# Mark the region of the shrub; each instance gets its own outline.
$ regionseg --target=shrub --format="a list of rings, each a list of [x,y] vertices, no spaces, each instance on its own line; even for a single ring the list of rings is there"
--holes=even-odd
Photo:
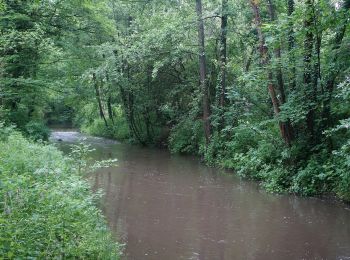
[[[191,120],[190,118],[186,118],[186,119],[182,121],[172,129],[169,138],[169,148],[172,153],[179,153],[198,154],[199,148],[201,143],[204,143],[204,136],[202,124],[201,120]]]
[[[337,175],[338,175],[340,180],[338,184],[336,185],[335,190],[335,191],[339,197],[347,201],[350,201],[350,141],[349,141],[345,144],[338,150],[333,153],[334,159],[334,164],[336,168],[335,171]]]
[[[211,140],[210,142],[206,147],[205,143],[202,143],[199,149],[199,153],[204,156],[205,161],[208,165],[212,165],[219,164],[222,158],[222,154],[225,150],[225,144],[224,139],[220,136],[218,132],[216,132],[211,136]]]
[[[299,194],[308,196],[320,194],[326,192],[330,192],[336,176],[331,164],[330,165],[329,160],[320,154],[318,154],[311,157],[307,162],[306,166],[300,168],[296,174],[293,179],[293,185],[290,190]]]
[[[110,120],[108,126],[106,126],[104,121],[101,119],[95,119],[91,124],[87,124],[82,126],[81,128],[82,132],[95,136],[97,136],[115,139],[120,140],[124,140],[129,138],[129,132],[127,124],[127,122],[122,120],[118,120],[114,125]]]
[[[0,140],[0,258],[13,259],[119,259],[119,246],[113,242],[111,235],[107,228],[101,212],[95,205],[98,196],[91,194],[89,184],[78,175],[76,167],[72,161],[65,157],[54,146],[38,144],[26,140],[19,133],[11,132],[6,141]]]
[[[80,126],[81,131],[91,135],[109,138],[120,140],[124,140],[129,138],[130,136],[128,124],[122,110],[121,106],[115,107],[113,108],[113,112],[114,116],[113,120],[107,120],[108,126],[106,126],[105,121],[96,115],[96,109],[95,104],[88,103],[84,106],[76,117],[74,121],[76,125]]]
[[[260,175],[262,179],[263,180],[262,185],[267,191],[275,193],[282,193],[286,191],[287,191],[291,184],[292,178],[291,173],[292,175],[292,171],[288,168],[281,165],[269,165],[264,168],[260,173]]]
[[[43,122],[31,121],[25,125],[25,133],[31,138],[36,141],[38,140],[42,140],[47,141],[50,135],[50,130]]]

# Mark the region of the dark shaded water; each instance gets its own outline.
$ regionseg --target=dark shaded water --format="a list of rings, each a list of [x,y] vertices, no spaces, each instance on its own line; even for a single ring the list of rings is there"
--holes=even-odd
[[[166,150],[147,149],[118,143],[101,138],[87,137],[86,142],[91,144],[96,150],[93,156],[97,159],[118,158],[118,167],[99,170],[92,178],[94,189],[102,189],[105,194],[103,201],[103,211],[113,232],[125,244],[125,254],[128,259],[164,259],[168,260],[185,259],[316,259],[350,259],[350,209],[346,206],[311,198],[300,198],[292,196],[271,195],[261,191],[257,185],[226,174],[220,170],[206,167],[192,157],[171,156]],[[83,136],[75,132],[53,132],[52,140],[62,139],[62,150],[67,144],[76,142]]]

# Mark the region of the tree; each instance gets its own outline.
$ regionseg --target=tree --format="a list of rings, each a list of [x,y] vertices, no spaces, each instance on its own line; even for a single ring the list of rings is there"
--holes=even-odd
[[[262,31],[262,24],[259,7],[258,2],[251,0],[250,2],[255,18],[256,29],[257,29],[259,40],[259,48],[261,60],[261,64],[265,67],[269,65],[269,61],[270,59],[267,47],[265,41],[265,37]],[[267,68],[268,92],[269,92],[274,111],[275,116],[278,117],[280,112],[280,105],[277,96],[275,87],[273,83],[273,75],[271,69]],[[292,136],[289,127],[287,122],[287,124],[283,122],[279,122],[280,130],[281,135],[287,144],[290,145]],[[283,84],[280,88],[282,100],[285,100],[284,93]]]
[[[220,48],[220,84],[219,82],[220,90],[220,105],[222,108],[225,106],[226,100],[226,80],[227,52],[227,33],[228,27],[227,29],[228,23],[228,0],[222,0],[222,4],[221,9],[222,9],[221,20],[221,27]]]
[[[202,12],[202,0],[196,0],[196,10],[198,21],[198,33],[199,55],[199,64],[200,80],[203,98],[203,113],[204,131],[207,145],[210,141],[211,130],[209,116],[210,118],[210,107],[208,90],[207,81],[207,69],[206,64],[205,45],[204,24]]]
[[[314,124],[315,116],[315,107],[317,91],[316,87],[313,83],[312,78],[313,71],[312,67],[313,49],[314,40],[313,27],[314,16],[313,15],[313,0],[307,0],[305,4],[306,6],[304,25],[306,32],[304,43],[304,77],[305,95],[308,99],[308,110],[306,119],[308,132],[312,140],[314,141],[315,135],[315,128]]]

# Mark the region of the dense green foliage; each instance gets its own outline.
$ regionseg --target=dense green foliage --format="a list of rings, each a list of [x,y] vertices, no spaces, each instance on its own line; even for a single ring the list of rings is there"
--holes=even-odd
[[[70,122],[91,134],[130,140],[144,145],[167,146],[174,152],[198,154],[208,163],[234,169],[240,175],[261,181],[264,187],[273,192],[293,192],[304,195],[331,193],[346,200],[350,199],[349,155],[350,81],[349,1],[307,0],[303,1],[283,0],[170,0],[127,1],[123,0],[82,1],[64,1],[3,1],[1,14],[0,67],[1,116],[29,133],[39,126],[29,122],[47,121],[57,123]],[[38,131],[44,138],[46,131]]]
[[[119,248],[113,241],[100,211],[95,205],[98,199],[97,195],[91,195],[90,186],[78,173],[78,160],[73,161],[64,156],[53,146],[34,143],[27,140],[21,134],[3,126],[0,132],[0,232],[0,258],[7,259],[118,259]]]

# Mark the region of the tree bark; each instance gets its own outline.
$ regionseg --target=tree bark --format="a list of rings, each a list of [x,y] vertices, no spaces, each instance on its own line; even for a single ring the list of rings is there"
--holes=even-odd
[[[281,105],[285,104],[287,100],[286,99],[285,87],[283,78],[283,74],[281,66],[281,49],[279,44],[274,50],[274,54],[276,58],[278,61],[276,72],[277,84],[280,96],[279,100]],[[283,130],[285,134],[286,141],[289,145],[290,144],[293,138],[293,128],[291,124],[289,118],[287,121],[282,123]],[[277,20],[277,16],[273,0],[268,0],[268,8],[271,21],[275,22]]]
[[[203,101],[203,116],[204,132],[207,145],[210,141],[211,130],[209,116],[210,118],[210,107],[208,91],[207,78],[206,80],[207,74],[205,50],[205,41],[204,28],[204,24],[202,16],[202,0],[196,0],[196,10],[198,21],[198,33],[199,55],[199,62],[200,78],[200,82],[202,91]]]
[[[291,22],[291,18],[294,12],[294,0],[287,0],[287,4],[288,6],[287,10],[288,16],[290,20],[289,22],[288,39],[288,49],[290,57],[290,62],[292,65],[291,71],[290,88],[291,90],[295,90],[296,84],[296,74],[295,59],[294,50],[295,42],[294,29],[294,25],[292,21]]]
[[[220,50],[220,71],[221,69],[220,78],[220,105],[222,108],[225,106],[226,100],[226,77],[227,71],[226,73],[227,55],[227,35],[228,13],[228,0],[222,0],[222,8],[221,25],[221,29]]]
[[[111,98],[112,100],[110,93],[109,94],[107,101],[108,116],[111,121],[112,121],[113,125],[114,125],[113,109],[112,108],[112,102]]]
[[[108,117],[111,121],[114,126],[114,119],[112,105],[112,101],[110,85],[109,75],[107,70],[105,71],[107,86],[108,97],[107,100],[107,107]],[[103,58],[105,58],[105,55],[103,55]]]
[[[100,91],[97,80],[96,75],[95,73],[92,74],[93,78],[94,85],[96,98],[98,104],[100,116],[104,121],[106,127],[108,127],[108,124],[105,116],[104,113],[102,105]]]
[[[265,43],[265,39],[264,35],[262,31],[262,24],[258,2],[254,0],[249,0],[255,17],[255,23],[258,34],[259,40],[259,48],[261,59],[261,64],[266,67],[269,63],[270,59],[268,52],[268,49]],[[270,69],[267,69],[268,89],[273,107],[274,113],[276,117],[279,115],[280,111],[279,103],[276,92],[275,87],[273,83],[273,75]],[[291,139],[286,128],[285,123],[279,121],[280,132],[282,137],[287,145],[290,145]]]
[[[316,100],[315,92],[312,77],[313,72],[312,67],[312,60],[314,37],[312,28],[313,24],[313,0],[306,0],[306,10],[304,23],[304,27],[306,31],[305,39],[304,44],[304,79],[305,95],[308,99],[308,110],[306,118],[307,128],[310,136],[313,141],[315,137],[314,132],[314,125],[315,113],[314,104]]]
[[[278,87],[280,94],[280,98],[281,104],[284,104],[286,101],[286,96],[284,86],[283,75],[282,70],[280,65],[281,55],[281,51],[280,46],[277,46],[274,50],[274,52],[275,56],[278,61],[278,63],[276,71],[276,75],[278,86]],[[274,22],[277,20],[277,17],[274,4],[272,0],[268,0],[268,8],[271,21]]]
[[[127,87],[125,87],[119,84],[119,88],[124,109],[129,129],[131,135],[136,138],[139,143],[146,146],[146,142],[143,139],[139,127],[136,122],[135,118],[134,103],[134,95],[132,91]],[[121,57],[122,66],[121,67],[122,72],[126,74],[127,82],[131,82],[132,79],[130,71],[130,66],[127,60],[123,57]],[[125,22],[126,22],[126,30],[125,34],[128,35],[130,34],[130,29],[133,18],[129,14]],[[115,22],[117,27],[118,25],[116,17],[117,11],[113,2],[112,8]],[[117,51],[113,51],[113,52],[117,59]],[[115,67],[118,67],[117,63]]]

